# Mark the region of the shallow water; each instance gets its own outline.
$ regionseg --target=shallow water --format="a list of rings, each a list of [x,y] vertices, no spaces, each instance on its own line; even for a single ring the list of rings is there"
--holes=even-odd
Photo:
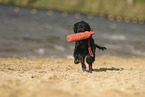
[[[47,14],[48,10],[37,10],[37,14],[31,14],[31,8],[27,8],[21,7],[20,8],[19,12],[14,12],[15,6],[1,5],[0,6],[0,57],[9,57],[32,58],[48,58],[46,57],[53,58],[61,58],[59,57],[68,58],[72,58],[73,51],[74,47],[74,43],[70,43],[66,42],[65,38],[68,34],[72,34],[73,32],[73,24],[81,20],[83,20],[89,23],[92,29],[95,33],[93,36],[95,40],[95,44],[96,43],[100,45],[105,46],[109,49],[108,50],[103,52],[98,50],[97,49],[96,55],[99,56],[111,56],[132,57],[144,57],[145,55],[145,24],[133,23],[117,22],[116,20],[110,21],[106,19],[100,19],[100,18],[96,16],[91,19],[88,19],[86,15],[81,15],[79,19],[74,17],[74,13],[68,13],[67,16],[62,16],[62,12],[58,12],[56,11],[50,16]]]

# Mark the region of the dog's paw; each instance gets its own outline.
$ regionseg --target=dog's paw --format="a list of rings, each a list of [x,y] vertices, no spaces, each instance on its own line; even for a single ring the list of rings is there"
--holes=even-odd
[[[92,70],[87,71],[90,73],[92,73]]]
[[[85,72],[86,70],[86,66],[82,68],[82,71]]]
[[[74,60],[75,65],[76,64],[79,64],[81,62],[78,60]]]

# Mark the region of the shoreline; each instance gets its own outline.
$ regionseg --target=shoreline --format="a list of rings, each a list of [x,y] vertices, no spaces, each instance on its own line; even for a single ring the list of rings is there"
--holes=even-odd
[[[145,8],[141,6],[143,6],[145,5],[144,1],[139,1],[135,0],[131,5],[126,1],[119,1],[119,2],[114,0],[110,2],[111,1],[102,1],[96,0],[98,1],[92,1],[86,0],[83,2],[84,1],[79,1],[75,0],[70,3],[71,2],[67,1],[64,0],[60,2],[60,1],[57,2],[53,0],[45,1],[46,0],[39,1],[35,0],[29,1],[22,1],[12,0],[14,1],[9,0],[5,1],[6,0],[1,0],[0,3],[1,4],[7,4],[17,6],[27,7],[34,8],[49,10],[53,10],[67,12],[72,12],[88,14],[90,16],[97,15],[103,18],[106,16],[111,20],[115,18],[117,18],[119,21],[123,19],[124,18],[128,23],[131,19],[134,22],[140,21],[138,22],[144,23],[145,15],[144,13],[143,15]]]
[[[119,97],[144,97],[145,93],[145,77],[144,79],[145,73],[145,58],[130,58],[110,57],[98,57],[94,63],[93,64],[93,69],[94,69],[93,73],[83,72],[81,70],[81,64],[75,64],[73,63],[73,59],[65,59],[61,58],[57,59],[29,59],[7,58],[0,58],[0,80],[1,78],[0,85],[0,97],[9,97],[13,96],[26,97],[26,96],[31,97],[41,97],[39,96],[46,97],[50,96],[53,97],[83,97],[81,96],[88,97],[107,97],[105,96],[110,97],[117,95],[119,95]]]

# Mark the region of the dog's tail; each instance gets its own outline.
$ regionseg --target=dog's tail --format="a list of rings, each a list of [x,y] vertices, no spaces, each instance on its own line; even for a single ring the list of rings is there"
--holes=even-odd
[[[103,51],[108,49],[106,47],[102,47],[96,44],[94,45],[99,49]]]

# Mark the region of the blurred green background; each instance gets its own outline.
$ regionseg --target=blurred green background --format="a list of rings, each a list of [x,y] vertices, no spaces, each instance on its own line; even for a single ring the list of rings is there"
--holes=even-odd
[[[132,17],[141,18],[145,19],[145,0],[0,0],[0,3],[3,4],[8,4],[20,6],[30,7],[34,8],[49,9],[62,11],[71,12],[78,12],[88,14],[88,13],[93,14],[95,14],[102,13],[107,15],[122,16]]]

